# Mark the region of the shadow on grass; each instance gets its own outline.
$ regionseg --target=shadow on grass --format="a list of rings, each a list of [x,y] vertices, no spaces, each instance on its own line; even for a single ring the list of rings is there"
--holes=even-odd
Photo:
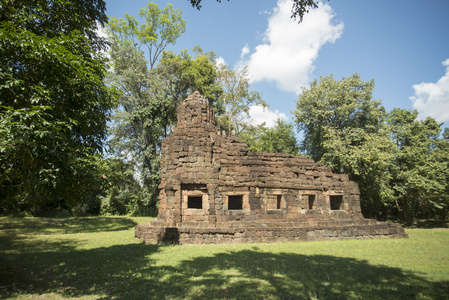
[[[105,299],[289,299],[449,299],[449,282],[431,282],[421,277],[397,268],[370,264],[365,261],[331,256],[262,252],[256,246],[246,250],[222,252],[181,261],[177,264],[155,261],[155,254],[159,252],[158,256],[179,249],[183,251],[189,250],[189,246],[152,246],[141,244],[130,244],[84,250],[76,249],[76,242],[25,239],[18,235],[2,234],[0,251],[0,299],[22,295],[39,295],[52,293],[66,297],[81,297],[92,296]],[[168,254],[165,259],[171,260]]]
[[[416,223],[416,225],[412,227],[429,229],[436,228],[449,228],[449,223],[448,221],[432,220],[418,220]]]
[[[133,220],[122,217],[84,217],[82,218],[3,218],[0,222],[0,230],[14,230],[19,231],[22,233],[46,233],[44,234],[53,233],[61,234],[80,233],[115,231],[125,230],[138,225]]]

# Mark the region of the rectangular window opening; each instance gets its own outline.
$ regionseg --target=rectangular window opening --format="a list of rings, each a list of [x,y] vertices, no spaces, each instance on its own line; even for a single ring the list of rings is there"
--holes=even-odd
[[[188,196],[188,208],[191,209],[202,209],[202,196]]]
[[[339,210],[341,209],[341,205],[343,197],[342,195],[337,195],[335,196],[330,196],[330,206],[331,210]]]
[[[243,196],[241,195],[229,195],[228,198],[228,210],[242,210],[243,206]]]
[[[315,195],[309,195],[308,198],[308,204],[309,210],[315,209]]]
[[[279,209],[281,209],[282,197],[282,195],[277,195],[277,204],[276,208]]]

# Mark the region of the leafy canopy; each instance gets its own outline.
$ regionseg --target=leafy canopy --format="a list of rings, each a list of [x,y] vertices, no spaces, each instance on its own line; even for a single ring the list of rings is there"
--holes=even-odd
[[[281,119],[277,119],[274,127],[270,128],[264,124],[256,126],[248,126],[245,130],[240,133],[239,138],[247,144],[250,151],[257,152],[280,153],[286,153],[294,155],[298,155],[299,151],[294,131],[293,125],[285,122]]]
[[[371,99],[375,80],[363,81],[357,73],[341,80],[335,80],[332,76],[320,78],[320,83],[316,80],[311,83],[310,88],[303,91],[299,98],[294,112],[297,126],[305,134],[300,149],[317,161],[321,161],[332,168],[334,172],[340,172],[349,174],[351,179],[358,183],[361,193],[362,211],[368,216],[379,216],[384,210],[384,204],[389,201],[391,195],[388,170],[392,157],[392,144],[385,124],[386,112],[380,101]]]
[[[219,105],[223,110],[223,115],[217,118],[219,125],[227,129],[228,133],[235,129],[237,137],[241,131],[244,130],[247,125],[247,119],[249,116],[249,110],[252,105],[259,105],[266,107],[267,105],[258,92],[250,90],[250,80],[248,68],[247,66],[233,71],[229,66],[221,64],[218,68],[218,81],[219,85],[223,91],[219,99]]]
[[[441,128],[434,118],[429,117],[424,120],[418,120],[418,111],[395,108],[389,114],[388,121],[391,131],[391,137],[395,145],[394,157],[391,169],[391,185],[394,192],[394,198],[396,206],[401,216],[410,223],[414,218],[430,218],[438,216],[444,219],[447,215],[449,210],[449,186],[448,182],[449,174],[449,144],[447,138],[440,138]]]
[[[134,189],[134,196],[144,200],[137,204],[138,210],[155,212],[160,176],[160,157],[161,143],[176,123],[176,111],[178,104],[194,91],[198,90],[214,104],[222,91],[216,83],[215,55],[212,51],[204,53],[199,46],[195,47],[195,58],[185,50],[178,55],[170,51],[165,51],[166,47],[175,43],[177,38],[185,31],[185,22],[181,17],[181,11],[173,9],[170,3],[163,10],[153,3],[149,3],[147,7],[142,9],[139,14],[145,21],[140,25],[134,17],[126,14],[126,20],[113,18],[108,23],[111,45],[110,51],[112,67],[108,75],[112,85],[119,89],[119,103],[113,115],[109,132],[111,136],[109,144],[111,152],[115,157],[123,160],[126,166],[132,165],[139,177],[140,189]],[[115,197],[117,190],[110,188],[103,202],[112,209],[112,202],[117,207],[117,203],[128,202],[130,194],[119,192],[127,197]],[[145,53],[150,57],[147,61]]]
[[[4,200],[11,209],[28,209],[62,202],[73,208],[83,197],[91,186],[96,184],[96,155],[100,153],[106,136],[106,122],[109,110],[113,105],[112,91],[104,84],[105,61],[98,51],[104,48],[105,42],[96,35],[97,22],[103,24],[106,20],[104,0],[95,0],[70,2],[62,0],[46,1],[21,1],[1,0],[0,5],[0,78],[0,184]]]
[[[176,43],[177,38],[185,32],[185,22],[181,17],[181,9],[173,9],[172,4],[168,3],[165,8],[161,9],[154,3],[148,3],[147,7],[142,8],[139,12],[139,16],[144,20],[144,24],[139,24],[135,17],[125,14],[125,19],[112,17],[109,21],[109,29],[115,43],[127,43],[135,47],[140,51],[142,46],[146,46],[149,56],[149,64],[151,70],[155,66],[159,58],[168,45]]]
[[[363,81],[357,73],[347,78],[336,80],[332,77],[322,77],[319,82],[315,80],[308,89],[303,90],[299,98],[294,112],[298,129],[302,130],[304,137],[301,145],[302,151],[318,161],[322,161],[336,172],[343,172],[349,174],[350,178],[358,183],[361,194],[362,212],[367,216],[381,218],[398,216],[411,223],[416,218],[448,217],[449,207],[449,151],[447,135],[447,128],[441,139],[441,125],[430,117],[425,120],[417,120],[418,112],[394,108],[390,113],[386,113],[380,101],[371,99],[375,81]]]

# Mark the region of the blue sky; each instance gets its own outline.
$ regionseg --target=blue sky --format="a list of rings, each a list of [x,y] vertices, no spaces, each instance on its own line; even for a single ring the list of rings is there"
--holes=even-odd
[[[449,0],[336,0],[324,1],[320,8],[307,14],[301,24],[290,19],[291,0],[223,0],[221,4],[213,0],[203,0],[201,11],[191,7],[189,0],[153,1],[162,9],[169,2],[182,11],[182,16],[186,23],[186,31],[175,43],[166,49],[178,53],[184,49],[192,50],[197,44],[205,51],[214,51],[221,61],[232,67],[248,64],[253,82],[252,89],[261,92],[271,111],[252,110],[253,118],[269,124],[278,116],[293,122],[292,114],[301,89],[317,78],[333,74],[337,80],[359,72],[363,80],[375,79],[374,99],[380,99],[388,111],[395,107],[407,109],[418,109],[421,118],[432,116],[449,128]],[[125,13],[138,17],[138,12],[149,2],[138,0],[106,0],[107,15],[123,18]]]

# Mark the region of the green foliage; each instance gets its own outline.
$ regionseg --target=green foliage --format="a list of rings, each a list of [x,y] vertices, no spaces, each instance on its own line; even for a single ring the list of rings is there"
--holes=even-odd
[[[388,132],[387,128],[383,128],[375,132],[370,132],[365,128],[345,128],[344,130],[338,131],[334,129],[328,129],[324,143],[324,153],[322,160],[325,164],[333,168],[334,171],[349,174],[351,180],[357,181],[361,194],[361,201],[362,211],[366,217],[387,218],[388,208],[391,204],[392,198],[392,192],[389,183],[390,177],[389,168],[391,164],[393,156],[392,142],[388,137]]]
[[[192,57],[185,49],[178,55],[170,51],[164,52],[160,62],[157,67],[157,71],[163,83],[166,90],[166,96],[171,105],[170,120],[171,124],[176,124],[176,110],[180,102],[184,100],[187,96],[196,91],[200,92],[209,102],[213,107],[217,108],[217,101],[222,91],[217,82],[217,73],[215,65],[216,54],[212,52],[205,52],[197,45],[193,50],[195,57]]]
[[[304,133],[304,139],[301,145],[301,150],[308,154],[316,161],[320,161],[325,152],[323,143],[326,139],[325,134],[331,129],[340,132],[349,128],[359,128],[364,130],[368,133],[375,133],[379,130],[386,115],[385,110],[380,101],[372,100],[372,94],[374,87],[374,80],[364,82],[357,73],[341,80],[335,80],[332,76],[320,78],[320,83],[316,80],[311,83],[309,89],[304,89],[297,102],[294,113],[298,129]]]
[[[101,214],[106,215],[154,215],[157,213],[154,211],[156,204],[150,201],[155,199],[146,194],[147,190],[143,188],[138,180],[136,172],[136,166],[130,162],[126,162],[117,158],[108,158],[103,161],[103,176],[105,184],[104,191],[99,198],[101,202]]]
[[[125,19],[112,17],[109,21],[109,27],[114,42],[123,43],[134,46],[140,51],[143,45],[147,48],[149,56],[149,64],[151,69],[155,66],[160,56],[169,44],[175,44],[178,37],[185,32],[185,22],[181,17],[181,9],[173,9],[172,4],[168,3],[165,8],[161,9],[154,3],[148,3],[147,7],[142,8],[139,12],[139,16],[144,20],[144,23],[139,25],[139,22],[132,16],[125,14]]]
[[[380,101],[372,100],[374,85],[374,80],[364,82],[357,73],[339,81],[334,79],[333,76],[320,78],[320,84],[316,80],[312,82],[309,89],[304,90],[298,99],[297,106],[294,112],[298,128],[304,131],[304,139],[302,143],[302,150],[317,161],[322,161],[336,172],[348,173],[351,179],[358,183],[361,193],[361,199],[362,211],[366,216],[385,217],[386,207],[391,200],[391,191],[389,185],[389,175],[388,171],[392,158],[393,145],[389,137],[389,132],[385,125],[386,112]]]
[[[158,72],[153,69],[164,49],[170,44],[174,44],[176,40],[185,30],[185,21],[181,19],[181,11],[173,9],[171,3],[161,10],[155,3],[149,3],[146,8],[141,9],[139,15],[146,21],[140,25],[134,17],[126,14],[126,20],[113,18],[109,21],[108,28],[110,34],[111,46],[110,53],[113,67],[109,75],[112,85],[119,89],[119,104],[113,116],[110,131],[111,137],[109,145],[112,153],[123,160],[130,160],[140,176],[141,186],[127,181],[129,191],[125,193],[118,188],[110,187],[103,201],[107,207],[104,212],[121,214],[132,212],[137,214],[141,207],[147,207],[136,202],[141,199],[152,207],[146,213],[150,211],[154,214],[156,210],[155,204],[158,196],[158,187],[160,180],[160,155],[161,141],[166,135],[173,118],[175,107],[166,97],[167,93],[163,80]],[[141,49],[143,45],[148,51],[150,69]]]
[[[174,44],[176,40],[185,30],[185,22],[181,18],[181,10],[173,10],[171,4],[160,10],[156,4],[151,3],[139,13],[146,22],[140,25],[133,17],[126,14],[126,20],[112,18],[108,26],[111,44],[110,50],[112,66],[109,76],[111,84],[119,89],[119,104],[113,116],[109,132],[111,136],[109,143],[111,152],[114,156],[130,163],[139,177],[140,185],[127,181],[130,186],[126,193],[116,188],[109,188],[103,202],[107,204],[103,212],[114,213],[156,213],[156,202],[158,195],[158,186],[160,182],[160,158],[161,142],[176,123],[176,110],[180,102],[197,89],[214,104],[221,91],[216,83],[215,54],[212,52],[204,53],[200,47],[195,47],[196,56],[194,58],[183,50],[180,55],[162,51],[170,44]],[[146,46],[149,56],[149,62],[145,57],[145,52],[140,49]]]
[[[391,184],[394,191],[394,198],[396,202],[396,206],[403,218],[410,222],[415,218],[428,218],[439,217],[443,219],[448,218],[449,200],[448,185],[449,171],[449,144],[447,139],[440,139],[440,125],[434,119],[429,117],[425,120],[417,120],[418,112],[400,109],[393,109],[390,114],[388,121],[391,129],[392,137],[396,147],[394,160],[391,169],[392,180]]]
[[[395,109],[388,115],[380,102],[372,99],[374,80],[363,82],[356,73],[348,78],[337,81],[330,77],[321,78],[321,82],[313,81],[310,88],[303,91],[298,100],[295,115],[298,128],[304,131],[304,139],[302,143],[302,150],[316,160],[320,160],[332,168],[334,172],[341,172],[349,174],[351,179],[358,183],[361,193],[362,210],[365,215],[380,218],[394,217],[399,216],[409,222],[416,218],[432,218],[437,217],[444,219],[448,217],[449,196],[448,191],[448,163],[449,159],[448,140],[440,137],[440,125],[432,117],[422,121],[416,120],[418,112],[399,109]]]
[[[292,9],[292,13],[291,18],[295,19],[296,20],[300,23],[303,21],[304,15],[308,13],[311,9],[317,8],[320,3],[319,1],[313,0],[292,0],[293,4]]]
[[[220,87],[223,91],[220,96],[218,104],[223,110],[223,115],[217,117],[218,126],[221,128],[226,128],[230,135],[231,130],[236,130],[236,137],[247,127],[247,117],[249,117],[249,110],[252,105],[260,105],[264,107],[267,106],[257,91],[250,91],[250,79],[247,66],[237,70],[233,70],[228,66],[222,64],[219,66],[218,73],[218,79]]]
[[[276,122],[275,127],[271,128],[266,127],[265,124],[257,126],[248,126],[245,131],[240,132],[239,138],[247,144],[250,151],[257,152],[282,153],[286,153],[294,155],[298,155],[299,150],[293,128],[293,124],[289,124],[279,118]]]
[[[109,143],[110,150],[116,157],[126,160],[130,160],[137,168],[143,186],[138,189],[133,188],[131,192],[138,192],[132,197],[138,197],[142,193],[148,194],[153,206],[157,198],[157,187],[160,181],[160,152],[161,142],[166,133],[166,129],[169,124],[170,118],[171,105],[165,97],[164,87],[157,73],[151,70],[146,70],[146,60],[138,53],[131,47],[132,55],[127,58],[127,69],[121,70],[117,67],[111,76],[113,84],[120,88],[121,92],[120,99],[120,105],[113,114],[109,132],[111,136]],[[123,206],[128,205],[129,200],[123,199]],[[113,189],[107,192],[112,195]],[[131,46],[123,46],[128,48]]]
[[[73,209],[97,184],[97,156],[101,151],[106,133],[106,122],[109,111],[113,104],[111,91],[103,82],[105,71],[105,61],[97,51],[103,48],[104,43],[96,34],[97,22],[101,23],[106,20],[103,1],[79,1],[74,4],[67,1],[14,1],[2,0],[0,19],[0,135],[0,190],[2,190],[2,206],[4,210],[29,209],[36,210],[47,205],[61,203]]]

